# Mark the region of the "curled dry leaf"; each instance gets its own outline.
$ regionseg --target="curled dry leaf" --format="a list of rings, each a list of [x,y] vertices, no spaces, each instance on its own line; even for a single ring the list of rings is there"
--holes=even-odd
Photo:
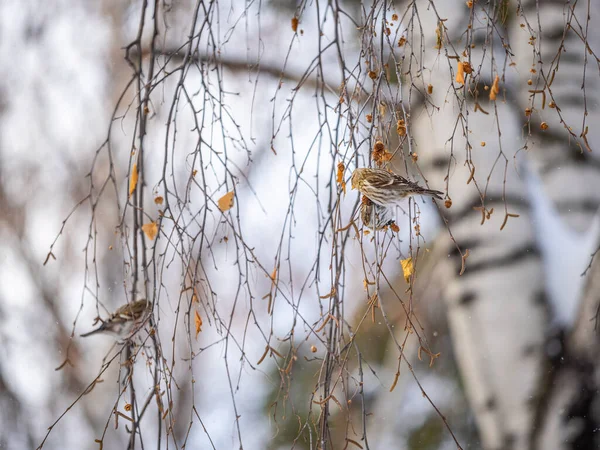
[[[132,169],[129,182],[129,195],[130,197],[135,190],[137,185],[138,179],[138,177],[137,164],[134,164],[132,168]]]
[[[433,47],[436,49],[441,49],[443,45],[443,38],[444,26],[442,21],[439,21],[435,31],[436,33],[436,45]]]
[[[293,17],[291,20],[291,27],[294,32],[297,32],[297,28],[298,28],[299,21],[297,17]]]
[[[465,81],[464,74],[464,66],[462,62],[460,61],[458,61],[458,65],[456,77],[455,81],[460,84],[463,85],[464,85]]]
[[[158,233],[158,226],[156,222],[151,222],[146,224],[142,225],[142,230],[145,234],[150,240],[154,240]]]
[[[197,340],[198,334],[202,331],[201,328],[203,323],[201,317],[197,311],[195,311],[194,319],[195,323],[196,338]]]
[[[397,132],[399,136],[405,136],[407,131],[406,126],[404,119],[399,119],[397,122]]]
[[[499,87],[499,77],[497,74],[496,76],[490,91],[489,98],[491,101],[495,101],[498,93],[500,92]]]
[[[345,195],[346,193],[346,184],[344,181],[344,177],[345,165],[341,162],[339,162],[337,166],[336,182],[340,185]]]
[[[412,275],[414,271],[414,265],[413,267],[412,257],[411,257],[401,260],[401,264],[403,272],[404,277],[406,282],[409,283]]]
[[[382,141],[376,141],[372,153],[372,158],[375,163],[381,166],[384,162],[391,161],[393,155],[386,148]]]
[[[223,212],[225,212],[232,208],[234,204],[234,191],[230,191],[219,199],[218,201],[218,205],[219,209]]]
[[[162,205],[164,200],[162,196],[157,196],[154,200],[155,204],[160,205]]]

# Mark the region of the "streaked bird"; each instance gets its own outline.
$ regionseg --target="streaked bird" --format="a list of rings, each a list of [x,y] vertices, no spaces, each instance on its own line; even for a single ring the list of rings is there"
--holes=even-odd
[[[126,340],[132,337],[144,324],[149,317],[151,309],[151,303],[144,299],[123,305],[116,310],[100,327],[87,333],[81,334],[81,337],[86,337],[98,333],[105,333],[113,336],[120,340]]]
[[[408,180],[403,177],[383,169],[371,168],[358,168],[354,170],[351,179],[351,183],[352,189],[358,189],[365,196],[374,203],[381,206],[388,207],[397,204],[407,197],[413,195],[424,195],[433,197],[442,200],[443,192],[424,188],[415,183]]]

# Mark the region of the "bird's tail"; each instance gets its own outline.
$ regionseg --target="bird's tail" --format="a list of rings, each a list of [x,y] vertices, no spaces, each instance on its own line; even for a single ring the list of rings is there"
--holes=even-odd
[[[443,192],[437,190],[427,189],[423,188],[422,191],[416,193],[422,195],[426,195],[431,196],[439,200],[443,200]]]
[[[104,331],[106,328],[105,324],[102,324],[99,328],[83,334],[80,334],[80,337],[87,337],[94,334]]]

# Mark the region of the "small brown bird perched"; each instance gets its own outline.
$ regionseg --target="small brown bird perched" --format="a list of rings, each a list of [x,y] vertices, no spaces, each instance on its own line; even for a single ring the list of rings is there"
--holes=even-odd
[[[81,334],[81,337],[86,337],[98,333],[104,333],[109,334],[115,337],[119,340],[126,340],[132,337],[144,324],[150,315],[151,307],[151,303],[144,299],[123,305],[116,310],[100,327],[87,333]]]
[[[363,195],[360,211],[362,221],[365,226],[374,230],[378,230],[394,223],[392,207],[410,195],[426,195],[442,200],[443,192],[424,188],[400,176],[383,169],[369,168],[356,168],[353,173],[351,179],[352,189],[358,189]]]
[[[424,188],[415,183],[408,180],[403,177],[383,169],[371,168],[358,168],[354,170],[351,179],[351,183],[352,189],[358,189],[365,196],[375,204],[386,207],[395,205],[408,196],[415,195],[426,195],[442,200],[443,192]]]

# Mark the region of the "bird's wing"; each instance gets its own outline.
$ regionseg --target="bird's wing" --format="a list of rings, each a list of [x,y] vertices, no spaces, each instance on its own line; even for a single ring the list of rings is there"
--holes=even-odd
[[[375,173],[377,174],[368,178],[368,183],[374,188],[380,189],[383,188],[387,188],[399,182],[408,182],[404,178],[398,175],[382,170]]]
[[[133,305],[125,305],[121,307],[110,317],[109,321],[114,324],[127,322],[133,320],[135,320],[138,315],[136,311]]]
[[[428,189],[421,186],[417,183],[409,180],[399,175],[393,174],[394,182],[395,183],[402,184],[410,188],[411,191],[419,192],[420,191],[429,191]],[[437,192],[442,193],[438,191],[432,191]]]

